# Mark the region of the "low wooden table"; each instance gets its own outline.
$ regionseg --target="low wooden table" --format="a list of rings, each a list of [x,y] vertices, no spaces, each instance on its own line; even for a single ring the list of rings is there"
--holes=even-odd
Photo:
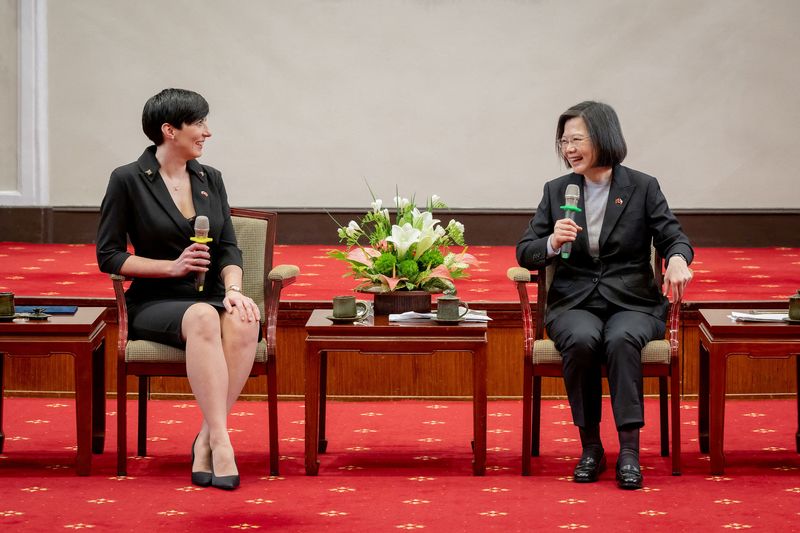
[[[728,317],[732,311],[749,312],[744,309],[699,309],[700,316],[699,331],[700,354],[698,435],[701,453],[710,453],[711,473],[718,476],[724,473],[724,454],[723,450],[726,373],[727,357],[734,355],[745,355],[752,358],[786,358],[800,354],[800,325],[775,322],[738,322]],[[800,454],[800,395],[798,395],[798,429],[796,433],[796,447]],[[800,385],[800,358],[798,358],[797,375]]]
[[[105,387],[104,372],[105,368],[104,353],[106,324],[103,319],[106,307],[82,307],[73,315],[54,315],[45,321],[33,321],[22,319],[0,323],[0,452],[2,452],[5,436],[2,429],[3,413],[3,364],[5,356],[18,357],[46,357],[57,354],[70,354],[74,359],[77,436],[77,475],[90,475],[92,453],[103,453],[105,434]]]
[[[485,475],[486,451],[487,395],[487,324],[482,322],[464,322],[454,325],[441,325],[429,320],[421,320],[410,322],[389,323],[387,316],[371,317],[362,323],[350,324],[334,324],[324,316],[331,314],[329,310],[314,310],[306,325],[307,336],[305,342],[305,463],[307,475],[317,475],[319,467],[318,452],[324,453],[328,447],[325,437],[327,362],[327,353],[332,352],[357,352],[363,355],[403,355],[418,356],[450,351],[471,352],[473,361],[473,448],[474,452],[473,475],[480,476]]]

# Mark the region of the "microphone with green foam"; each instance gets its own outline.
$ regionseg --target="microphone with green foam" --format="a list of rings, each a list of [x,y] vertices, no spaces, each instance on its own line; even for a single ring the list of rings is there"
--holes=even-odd
[[[560,206],[565,212],[565,217],[571,220],[575,220],[575,213],[580,212],[581,208],[577,207],[580,196],[580,187],[576,184],[569,184],[566,189],[565,194],[565,205]],[[562,259],[568,259],[570,255],[573,242],[571,241],[563,244],[561,248],[561,255]]]

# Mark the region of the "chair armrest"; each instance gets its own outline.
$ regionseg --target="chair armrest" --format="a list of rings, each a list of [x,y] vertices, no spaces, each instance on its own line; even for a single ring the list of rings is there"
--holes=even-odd
[[[507,275],[508,279],[514,282],[526,282],[526,283],[531,281],[531,272],[527,269],[520,267],[512,267],[507,270]]]
[[[679,340],[680,324],[681,300],[677,299],[676,301],[670,303],[670,308],[668,316],[668,331],[667,331],[671,354],[672,358],[678,358]]]
[[[110,274],[114,290],[117,313],[118,325],[118,337],[117,356],[119,360],[124,360],[125,353],[128,337],[128,321],[127,308],[123,283],[132,279],[123,275],[115,274]]]
[[[294,265],[278,265],[271,269],[268,275],[268,279],[272,281],[283,281],[287,279],[296,277],[300,272],[298,267]]]
[[[276,340],[277,318],[280,301],[281,290],[287,286],[295,282],[300,271],[298,267],[294,265],[278,265],[271,269],[268,275],[271,287],[268,298],[265,302],[266,308],[266,316],[263,324],[264,330],[264,336],[267,346],[267,359],[268,361],[275,357],[276,351]]]

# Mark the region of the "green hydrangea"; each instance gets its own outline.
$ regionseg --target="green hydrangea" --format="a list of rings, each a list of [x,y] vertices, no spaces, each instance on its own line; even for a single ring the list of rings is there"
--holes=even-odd
[[[395,256],[392,253],[384,252],[374,261],[373,266],[376,272],[388,276],[393,276],[395,266],[397,261]]]
[[[430,248],[419,257],[418,262],[425,268],[434,268],[442,264],[443,264],[444,258],[442,252],[437,248]]]
[[[397,273],[399,277],[405,277],[403,278],[413,279],[419,272],[419,268],[416,261],[412,259],[408,259],[400,262],[397,266]]]

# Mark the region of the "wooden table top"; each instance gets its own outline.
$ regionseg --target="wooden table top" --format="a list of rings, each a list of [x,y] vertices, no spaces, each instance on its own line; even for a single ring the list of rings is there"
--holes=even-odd
[[[12,321],[0,322],[0,338],[11,336],[35,334],[79,334],[93,331],[100,322],[107,308],[103,307],[79,307],[74,315],[62,314],[53,314],[46,320],[30,320],[23,318],[16,318]]]
[[[800,323],[780,322],[748,322],[735,320],[729,316],[734,311],[748,313],[755,311],[779,313],[789,309],[768,309],[734,308],[711,309],[699,308],[700,321],[716,335],[741,336],[745,337],[754,336],[761,337],[765,336],[776,337],[794,337],[800,342]]]
[[[487,322],[468,322],[464,321],[452,324],[442,324],[430,319],[426,319],[398,322],[389,322],[388,316],[379,316],[369,317],[363,321],[343,324],[335,324],[327,318],[333,312],[329,309],[315,309],[306,324],[306,329],[309,334],[318,335],[357,336],[363,335],[372,336],[391,336],[395,337],[414,336],[465,337],[481,337],[485,335],[487,330]]]

